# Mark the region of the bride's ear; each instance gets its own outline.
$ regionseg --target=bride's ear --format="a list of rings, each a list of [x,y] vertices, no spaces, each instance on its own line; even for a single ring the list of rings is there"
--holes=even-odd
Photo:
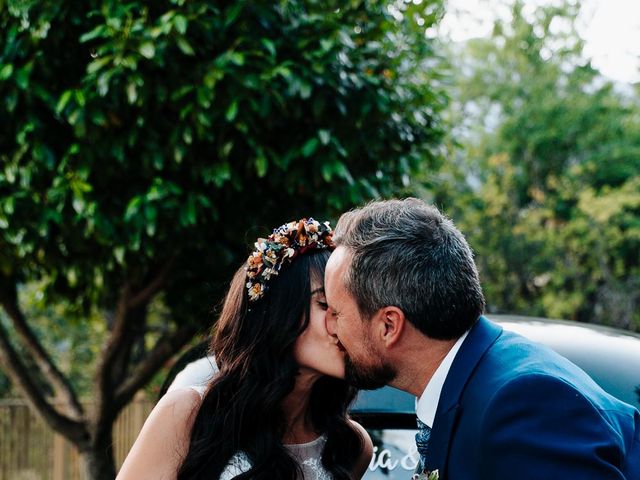
[[[383,344],[387,348],[391,347],[398,343],[404,330],[406,322],[406,318],[403,312],[400,308],[393,306],[387,306],[379,310],[375,316],[377,334],[379,339]]]

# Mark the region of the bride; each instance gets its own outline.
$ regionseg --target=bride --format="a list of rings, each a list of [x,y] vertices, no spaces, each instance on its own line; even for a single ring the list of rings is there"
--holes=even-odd
[[[152,411],[119,473],[117,480],[142,479],[285,479],[290,480],[359,479],[364,475],[372,455],[372,443],[366,431],[347,416],[347,408],[357,392],[344,382],[344,357],[334,338],[327,332],[325,324],[326,303],[323,285],[324,269],[333,246],[329,222],[319,223],[311,218],[279,226],[267,239],[258,239],[255,250],[233,278],[214,332],[211,349],[220,370],[205,388],[183,388],[168,392]]]

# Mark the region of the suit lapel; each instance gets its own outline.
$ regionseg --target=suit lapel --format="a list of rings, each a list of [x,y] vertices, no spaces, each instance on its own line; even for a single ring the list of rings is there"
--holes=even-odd
[[[441,478],[446,478],[445,474],[450,442],[460,410],[460,398],[469,379],[487,349],[492,345],[502,332],[502,328],[482,316],[472,328],[467,337],[462,344],[452,364],[442,389],[430,438],[427,452],[426,465],[430,471],[438,469]]]

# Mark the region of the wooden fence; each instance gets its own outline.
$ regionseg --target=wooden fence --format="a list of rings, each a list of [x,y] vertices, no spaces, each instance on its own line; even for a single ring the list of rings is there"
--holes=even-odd
[[[87,480],[81,471],[78,452],[66,439],[55,433],[21,400],[0,400],[0,480]],[[154,403],[145,399],[137,399],[125,408],[121,413],[113,428],[114,452],[116,467],[120,466],[139,432]],[[85,408],[91,408],[91,404],[85,404]]]

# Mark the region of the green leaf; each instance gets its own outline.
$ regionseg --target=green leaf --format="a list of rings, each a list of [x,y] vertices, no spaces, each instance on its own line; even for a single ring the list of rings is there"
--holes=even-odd
[[[76,213],[81,214],[84,210],[86,205],[84,199],[80,197],[75,197],[72,202],[72,207]]]
[[[278,65],[274,70],[273,69],[272,76],[277,76],[277,75],[281,76],[285,79],[288,80],[292,77],[292,73],[291,69],[286,66],[282,65]]]
[[[190,56],[194,56],[195,52],[191,46],[188,42],[184,37],[178,37],[176,40],[177,45],[182,52],[186,55]]]
[[[191,128],[187,127],[186,127],[182,135],[184,142],[188,145],[192,144],[193,140],[193,137]]]
[[[79,39],[80,43],[85,43],[96,38],[103,36],[104,35],[102,34],[106,32],[106,28],[105,25],[99,25],[92,30],[82,35],[81,35]]]
[[[4,100],[7,110],[9,113],[13,113],[15,111],[17,104],[18,98],[17,93],[15,90],[11,90],[13,91],[8,92]]]
[[[139,49],[139,53],[144,57],[148,59],[152,59],[155,55],[156,50],[154,44],[150,42],[145,42],[140,45]]]
[[[173,20],[175,26],[177,31],[182,35],[186,34],[187,28],[187,19],[182,15],[176,15]]]
[[[110,80],[113,75],[114,71],[112,70],[108,70],[100,75],[97,82],[98,90],[99,95],[104,97],[108,93],[110,84]]]
[[[240,66],[244,65],[245,61],[245,55],[239,52],[234,52],[229,55],[229,61],[232,63],[237,64],[235,65]]]
[[[30,72],[30,69],[24,68],[18,68],[15,73],[15,81],[19,88],[23,90],[27,89]]]
[[[106,65],[111,61],[111,57],[108,56],[106,57],[99,58],[95,60],[88,64],[87,69],[87,73],[90,74],[96,73],[99,70]]]
[[[335,42],[331,39],[322,38],[320,41],[320,45],[323,51],[327,52],[333,48],[335,44]]]
[[[138,97],[137,92],[137,87],[135,83],[134,82],[130,82],[127,86],[126,93],[127,91],[127,97],[129,104],[134,104],[136,101]]]
[[[307,99],[311,96],[312,90],[312,85],[306,82],[302,81],[301,80],[299,88],[300,96],[303,99]]]
[[[333,169],[331,163],[327,162],[324,162],[321,166],[321,174],[325,182],[329,183],[331,180],[333,176]]]
[[[156,207],[152,204],[148,203],[146,203],[144,207],[144,211],[146,222],[155,224],[157,217],[157,211]]]
[[[60,97],[60,98],[56,106],[56,113],[60,114],[65,108],[73,95],[73,90],[66,90]]]
[[[310,139],[303,146],[301,151],[304,157],[310,157],[316,150],[319,144],[318,138],[314,137]]]
[[[3,208],[5,213],[10,216],[14,213],[15,198],[13,197],[8,197],[4,202]]]
[[[176,146],[174,149],[174,160],[177,164],[181,164],[183,159],[186,152],[184,147],[180,145],[181,146]]]
[[[5,64],[0,70],[0,81],[2,81],[6,80],[12,75],[14,68],[12,64]]]
[[[86,99],[83,90],[78,89],[74,91],[74,96],[77,103],[79,107],[84,107],[86,103]]]
[[[141,205],[141,197],[136,196],[131,199],[126,208],[124,216],[125,221],[129,221],[138,214],[140,203]]]
[[[376,198],[380,197],[380,192],[366,179],[363,178],[359,180],[361,184],[364,188],[367,196],[371,198]]]
[[[69,286],[73,288],[77,285],[78,281],[77,271],[75,269],[71,268],[66,272],[66,276]]]
[[[276,57],[276,50],[275,43],[269,39],[265,38],[264,37],[261,41],[262,44],[272,57]]]
[[[224,162],[218,163],[213,166],[212,173],[212,178],[214,183],[217,187],[221,187],[225,182],[231,179],[231,171],[229,163],[225,160]]]
[[[231,5],[226,12],[226,17],[224,23],[224,28],[227,28],[233,24],[237,19],[241,12],[244,5],[242,1],[234,1]]]
[[[329,144],[331,137],[329,130],[319,130],[318,133],[319,138],[322,144],[325,145]]]
[[[124,264],[125,249],[122,247],[116,247],[114,250],[114,255],[116,259],[117,262],[122,265]]]
[[[181,217],[183,225],[195,225],[197,222],[197,218],[196,203],[194,197],[190,194],[187,199],[186,207],[181,211]]]
[[[221,153],[222,157],[228,157],[232,149],[233,149],[234,143],[233,141],[228,141],[223,145]]]
[[[256,158],[255,163],[256,170],[258,177],[262,178],[266,175],[268,168],[268,162],[266,158],[263,154],[261,154]]]
[[[226,112],[225,117],[228,122],[232,122],[236,118],[238,111],[238,103],[235,99],[228,108]]]
[[[344,163],[336,160],[333,166],[333,171],[340,177],[347,180],[350,185],[354,183],[354,179],[348,169]]]

